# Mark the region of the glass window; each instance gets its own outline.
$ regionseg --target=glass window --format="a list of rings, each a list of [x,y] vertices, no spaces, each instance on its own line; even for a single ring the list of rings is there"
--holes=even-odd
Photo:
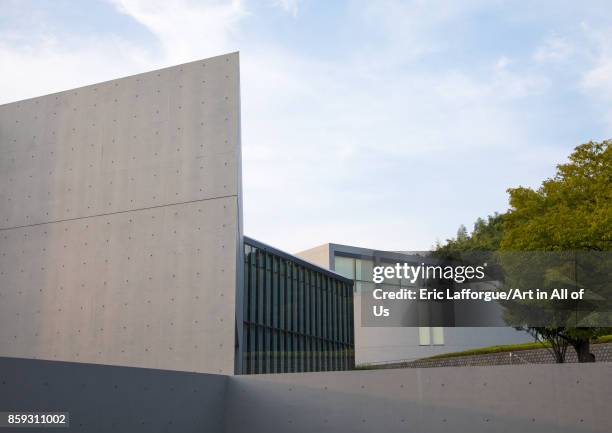
[[[354,280],[355,278],[355,259],[346,257],[335,257],[335,272],[347,278]]]
[[[419,344],[422,345],[429,345],[431,344],[430,331],[430,327],[419,327]]]
[[[352,368],[353,334],[353,299],[351,285],[315,269],[306,268],[300,263],[284,258],[264,249],[249,247],[250,253],[246,253],[247,249],[245,244],[244,317],[244,330],[243,353],[245,365],[243,372],[250,374],[272,372],[348,369]],[[354,280],[355,274],[355,259],[340,257],[338,265],[343,274]],[[372,282],[362,281],[365,286],[373,286]]]
[[[436,345],[444,345],[444,328],[442,327],[432,327],[432,336],[433,344]]]
[[[372,281],[373,275],[372,277],[373,269],[373,262],[370,260],[360,259],[356,259],[356,280],[367,281]]]

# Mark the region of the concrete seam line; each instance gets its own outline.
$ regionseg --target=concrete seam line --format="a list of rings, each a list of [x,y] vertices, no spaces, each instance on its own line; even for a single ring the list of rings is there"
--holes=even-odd
[[[10,227],[0,228],[0,231],[5,231],[38,226],[50,224],[66,222],[99,217],[108,216],[132,212],[149,210],[166,207],[188,204],[225,198],[238,197],[234,193],[233,195],[229,195],[202,199],[179,202],[153,206],[106,213],[85,216],[65,219],[56,220],[32,224]]]

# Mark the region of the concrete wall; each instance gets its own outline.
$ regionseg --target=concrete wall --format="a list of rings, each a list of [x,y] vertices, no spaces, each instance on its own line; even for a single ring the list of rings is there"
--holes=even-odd
[[[234,373],[235,310],[237,278],[240,264],[241,208],[239,79],[238,53],[236,53],[0,106],[0,355],[230,374]]]
[[[334,269],[330,267],[329,244],[325,244],[306,250],[297,253],[294,255],[319,266],[325,269]]]
[[[229,382],[226,432],[242,433],[282,431],[287,432],[405,432],[438,433],[458,432],[483,433],[499,432],[568,433],[593,432],[606,433],[612,431],[612,421],[608,413],[609,403],[612,397],[612,365],[608,364],[574,365],[545,365],[386,370],[233,377]]]
[[[608,433],[612,430],[612,420],[607,412],[612,398],[612,363],[382,370],[242,376],[226,376],[34,360],[0,358],[0,409],[4,411],[69,411],[71,416],[71,432],[224,432],[229,433],[288,432],[396,432],[445,433],[449,432]]]
[[[69,428],[60,428],[56,431],[87,433],[127,432],[132,433],[142,432],[219,433],[224,432],[227,376],[147,369],[8,358],[0,358],[0,411],[70,412]],[[0,428],[4,432],[14,431],[47,432],[55,429],[29,427],[15,430]]]

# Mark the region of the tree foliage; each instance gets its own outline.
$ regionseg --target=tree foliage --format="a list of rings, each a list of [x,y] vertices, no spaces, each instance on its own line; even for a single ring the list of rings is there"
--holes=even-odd
[[[533,251],[610,250],[612,243],[612,139],[600,143],[591,142],[578,146],[570,156],[568,163],[558,165],[555,177],[547,180],[536,190],[524,187],[512,188],[508,190],[511,208],[504,218],[504,234],[500,245],[503,250],[526,250]]]
[[[477,220],[471,233],[467,235],[463,234],[436,246],[436,253],[449,256],[454,252],[471,251],[607,251],[612,249],[612,139],[600,142],[589,142],[576,147],[567,163],[558,165],[555,177],[544,181],[538,189],[520,187],[508,189],[510,206],[508,212]],[[567,345],[572,345],[576,351],[580,362],[587,362],[595,360],[589,349],[589,340],[610,332],[611,328],[593,327],[557,327],[530,327],[525,329],[537,338],[551,343],[558,362],[563,362]],[[559,280],[565,278],[564,269],[550,269],[549,273]]]
[[[487,217],[487,219],[478,218],[474,224],[472,232],[468,234],[465,226],[461,225],[458,231],[458,236],[453,239],[447,239],[443,245],[439,243],[436,247],[436,252],[449,253],[467,251],[495,251],[499,249],[503,234],[503,229],[505,214],[494,213],[496,214]]]

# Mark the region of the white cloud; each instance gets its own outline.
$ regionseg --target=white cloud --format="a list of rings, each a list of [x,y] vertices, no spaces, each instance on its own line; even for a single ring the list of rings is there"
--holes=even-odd
[[[598,97],[604,99],[612,101],[612,57],[607,57],[603,56],[598,61],[594,67],[586,72],[583,78],[583,82],[582,83],[585,89],[598,95]]]
[[[367,65],[322,63],[266,47],[263,52],[243,52],[243,138],[245,193],[245,230],[252,235],[292,251],[329,241],[375,246],[392,249],[429,248],[436,237],[451,236],[468,205],[451,205],[439,215],[430,215],[443,209],[440,198],[482,188],[483,181],[498,191],[495,199],[477,199],[498,204],[481,213],[504,209],[506,187],[520,177],[510,164],[500,167],[492,165],[485,156],[509,149],[518,154],[530,144],[527,129],[521,125],[521,113],[507,103],[539,94],[549,85],[543,78],[507,71],[472,75],[466,72],[441,70],[430,74],[415,71],[389,72],[380,75],[370,74]],[[432,187],[438,178],[447,180],[437,195]],[[461,168],[469,160],[482,161],[482,167]],[[452,213],[457,220],[445,229],[444,219]],[[538,162],[551,163],[546,154]],[[506,171],[512,174],[507,178],[499,180]],[[415,194],[413,187],[423,192]]]
[[[512,60],[505,56],[501,56],[495,63],[495,68],[497,71],[501,71],[506,70],[508,66],[512,63]]]
[[[153,68],[153,64],[146,50],[117,38],[96,39],[92,38],[81,39],[78,44],[67,47],[59,40],[52,36],[42,35],[26,44],[12,45],[10,39],[0,36],[0,68],[3,78],[0,82],[0,104],[64,90],[135,73]]]
[[[298,15],[300,0],[272,0],[273,4],[278,7],[279,7],[294,17]]]
[[[232,39],[238,27],[239,22],[246,14],[243,4],[240,0],[225,1],[221,0],[209,0],[205,1],[189,0],[110,0],[120,12],[130,16],[147,28],[158,38],[161,44],[165,61],[175,63],[180,63],[201,58],[213,56],[224,52],[235,51],[237,48]]]
[[[533,56],[536,61],[544,63],[545,62],[560,62],[568,60],[574,54],[574,47],[566,38],[556,35],[554,35],[545,40],[545,41],[541,46],[537,48]]]
[[[608,128],[607,134],[612,133],[612,28],[601,30],[596,30],[584,25],[584,29],[591,42],[591,47],[592,53],[590,59],[590,65],[584,72],[580,83],[583,91],[592,98],[593,101],[600,106],[600,110],[604,113],[604,117]]]

